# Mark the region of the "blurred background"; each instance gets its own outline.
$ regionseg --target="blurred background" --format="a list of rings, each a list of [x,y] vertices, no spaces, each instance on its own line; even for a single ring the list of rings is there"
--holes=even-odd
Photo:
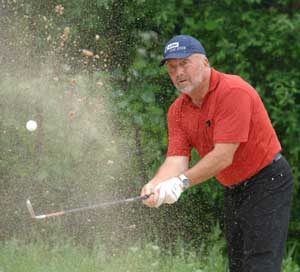
[[[155,0],[97,0],[93,1],[71,0],[0,0],[0,9],[0,234],[0,271],[33,271],[41,266],[42,252],[49,260],[58,253],[75,252],[69,259],[54,262],[61,268],[63,263],[70,264],[63,271],[94,271],[104,262],[103,271],[122,271],[119,263],[136,263],[135,267],[124,264],[124,271],[142,271],[144,266],[149,270],[176,271],[226,271],[226,251],[223,239],[223,187],[213,179],[184,193],[178,204],[150,210],[139,202],[83,212],[40,221],[31,219],[24,202],[29,198],[37,214],[45,213],[138,196],[142,187],[153,175],[164,158],[167,146],[166,112],[178,94],[170,82],[165,68],[158,68],[165,43],[175,34],[187,34],[198,38],[205,47],[211,65],[222,72],[238,74],[253,85],[261,95],[283,146],[285,155],[293,168],[296,184],[284,271],[300,271],[300,191],[299,187],[300,163],[300,39],[300,2],[296,0],[238,0],[210,1],[188,0],[181,1],[167,0],[163,2]],[[71,266],[74,257],[84,256],[92,262],[87,266]],[[34,267],[23,259],[19,268],[13,265],[27,251],[29,263],[37,263]],[[34,132],[26,130],[26,121],[35,120],[38,126]],[[200,158],[193,152],[192,164]],[[119,261],[111,259],[118,254]]]

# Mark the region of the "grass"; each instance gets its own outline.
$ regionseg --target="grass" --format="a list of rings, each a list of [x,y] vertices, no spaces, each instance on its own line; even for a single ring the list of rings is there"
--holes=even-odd
[[[134,246],[130,247],[125,251],[113,254],[108,254],[100,245],[92,250],[78,246],[74,246],[69,243],[54,246],[50,246],[41,242],[26,244],[22,241],[12,240],[2,244],[0,247],[0,272],[69,272],[97,272],[101,271],[106,272],[142,272],[159,272],[218,272],[227,271],[227,262],[226,257],[222,254],[224,247],[224,240],[219,240],[211,244],[212,246],[204,248],[197,253],[185,250],[180,244],[173,254],[166,252],[163,253],[160,247],[153,243],[149,243],[143,247],[139,246]],[[292,259],[292,251],[287,254],[284,263],[284,268],[283,272],[300,272],[300,268]]]
[[[127,251],[122,253],[116,254],[109,256],[105,254],[102,248],[96,248],[92,251],[83,248],[71,246],[70,244],[56,247],[50,247],[42,243],[30,244],[26,245],[19,241],[11,241],[4,244],[0,250],[0,272],[36,272],[40,271],[49,272],[55,271],[66,272],[70,271],[74,272],[81,271],[87,272],[100,271],[118,271],[123,272],[142,271],[153,272],[159,271],[163,272],[172,271],[181,271],[187,272],[192,271],[196,272],[209,271],[222,271],[215,268],[222,266],[225,261],[222,257],[216,267],[216,262],[209,262],[210,258],[205,258],[206,262],[196,257],[193,252],[186,256],[180,254],[176,255],[166,254],[162,254],[161,250],[157,245],[150,243],[143,248],[139,247],[129,247]]]

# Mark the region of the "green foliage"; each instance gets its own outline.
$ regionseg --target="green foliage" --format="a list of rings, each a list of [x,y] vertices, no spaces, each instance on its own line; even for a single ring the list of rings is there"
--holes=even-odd
[[[300,270],[300,266],[294,261],[295,259],[295,251],[297,250],[298,242],[294,242],[292,246],[289,248],[287,252],[284,260],[283,261],[284,272],[289,272],[287,271],[295,272],[299,272]]]
[[[47,63],[46,56],[50,56],[53,68],[58,75],[62,72],[71,73],[84,71],[97,72],[108,71],[111,88],[108,92],[113,102],[114,124],[118,130],[125,131],[130,145],[134,150],[130,158],[135,164],[135,182],[129,180],[121,185],[137,192],[153,175],[164,158],[167,146],[167,131],[166,116],[168,108],[177,95],[175,90],[168,78],[165,68],[158,68],[164,45],[173,35],[182,33],[192,35],[200,39],[206,49],[211,65],[221,71],[240,75],[254,86],[262,97],[282,144],[285,155],[293,168],[295,179],[295,196],[293,202],[291,232],[294,238],[299,232],[300,204],[299,192],[300,164],[299,158],[300,118],[299,100],[300,88],[300,45],[299,41],[300,23],[300,7],[298,1],[292,0],[269,1],[255,0],[198,1],[194,0],[174,1],[143,0],[125,1],[114,0],[80,1],[76,0],[48,1],[1,1],[11,8],[17,16],[12,16],[8,24],[14,30],[5,36],[8,40],[19,41],[13,46],[4,42],[5,56],[18,55],[19,63],[29,70],[34,59],[39,64]],[[178,204],[155,211],[147,212],[149,226],[153,222],[158,222],[155,226],[149,227],[150,231],[167,234],[165,230],[176,229],[169,240],[170,244],[180,236],[200,243],[199,233],[212,227],[215,217],[220,216],[222,209],[222,187],[214,181],[192,189],[184,195]],[[1,138],[1,153],[10,160],[1,160],[1,169],[5,174],[3,188],[9,187],[10,178],[29,177],[24,158],[25,153],[28,159],[34,157],[35,144],[23,133],[18,135],[15,130],[15,118],[6,114],[1,120],[1,125],[10,137]],[[60,153],[65,159],[63,161],[54,155],[63,148],[52,146],[43,160],[44,168],[39,169],[36,179],[40,182],[61,177],[70,178],[77,156],[68,154],[77,149]],[[9,146],[12,140],[20,147],[14,153],[3,148]],[[18,48],[16,44],[20,41],[16,29],[27,34]],[[93,51],[93,57],[82,56],[82,48]],[[9,84],[1,82],[2,90],[10,89]],[[59,4],[65,8],[61,15],[56,8]],[[71,28],[68,37],[64,37],[65,27]],[[22,23],[22,28],[15,27],[20,18]],[[2,95],[4,105],[13,100],[6,101],[7,97]],[[200,158],[193,154],[193,164]],[[88,95],[95,95],[99,91],[93,90]],[[55,105],[55,100],[50,100],[49,104]],[[99,41],[95,40],[95,35],[99,35]],[[69,192],[70,188],[66,186],[65,192]],[[23,164],[15,164],[23,159]],[[89,177],[99,174],[94,172]]]
[[[63,209],[84,206],[97,202],[103,202],[132,196],[138,193],[135,188],[126,185],[135,178],[132,171],[131,157],[135,155],[130,149],[131,143],[126,139],[122,135],[112,123],[112,116],[108,110],[110,106],[107,93],[109,88],[104,74],[93,77],[81,74],[71,79],[68,77],[52,78],[53,74],[41,73],[39,78],[29,79],[29,77],[16,72],[19,81],[14,81],[15,77],[3,76],[0,83],[1,103],[0,131],[1,135],[0,154],[0,170],[1,174],[0,187],[1,195],[0,204],[3,211],[1,215],[0,226],[1,231],[0,239],[5,240],[11,237],[22,237],[26,233],[27,240],[45,237],[49,240],[56,235],[68,236],[82,244],[93,244],[95,236],[105,236],[110,237],[110,233],[121,227],[117,233],[126,236],[126,226],[133,223],[125,223],[130,214],[126,207],[113,207],[108,210],[98,210],[66,217],[62,220],[45,221],[38,224],[31,219],[25,205],[26,198],[30,198],[37,213],[46,213]],[[30,132],[26,130],[25,125],[30,118],[37,121],[38,127],[36,131]],[[101,80],[103,87],[96,87]],[[117,235],[113,235],[117,240],[122,238]],[[134,210],[134,204],[127,208]],[[113,220],[110,214],[114,214]]]
[[[151,71],[157,65],[162,54],[164,42],[176,34],[183,33],[192,35],[200,39],[205,47],[212,66],[224,72],[238,74],[251,83],[257,89],[265,103],[282,144],[285,155],[292,166],[295,178],[295,196],[299,195],[299,144],[296,144],[300,136],[299,117],[299,90],[300,86],[299,61],[300,52],[299,37],[294,34],[299,32],[300,25],[299,10],[290,8],[296,3],[289,1],[282,1],[277,3],[260,1],[230,1],[205,3],[192,1],[167,1],[164,5],[164,9],[158,12],[149,26],[149,30],[156,30],[158,34],[158,39],[153,38],[151,43],[145,42],[138,45],[139,49],[132,67],[135,67],[136,75],[141,75],[142,81],[136,80],[129,86],[127,92],[133,92],[140,104],[138,111],[151,114],[147,109],[147,104],[136,90],[148,83],[155,94],[159,88],[161,94],[171,94],[166,96],[163,105],[156,99],[156,104],[166,112],[168,107],[177,95],[174,88],[170,86],[164,69],[157,70],[156,74]],[[205,194],[213,199],[211,205],[217,204],[220,212],[222,208],[221,190],[215,187],[215,182],[203,187],[202,193],[197,189],[198,198],[202,199],[201,195]],[[292,221],[299,221],[299,197],[294,197]],[[146,137],[157,133],[150,130],[145,121],[142,130],[147,131]],[[161,150],[165,150],[165,141],[160,142]],[[130,109],[132,117],[136,115],[135,108]],[[183,221],[189,218],[188,214],[183,214]],[[186,197],[183,206],[192,199]],[[152,1],[154,10],[157,5],[157,1]],[[162,131],[166,130],[166,125],[159,127]],[[150,77],[145,70],[151,72]],[[150,168],[153,164],[149,161]],[[145,153],[151,155],[151,151]],[[140,52],[145,52],[141,56]]]

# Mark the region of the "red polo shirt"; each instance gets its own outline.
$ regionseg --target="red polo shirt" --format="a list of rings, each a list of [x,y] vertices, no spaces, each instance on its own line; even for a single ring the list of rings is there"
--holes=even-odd
[[[238,76],[221,73],[212,68],[209,90],[205,97],[201,106],[199,107],[193,104],[190,98],[186,95],[182,95],[175,100],[168,111],[168,126],[169,140],[167,156],[191,156],[191,148],[195,148],[202,158],[213,149],[215,143],[241,143],[235,153],[232,164],[216,175],[217,179],[225,186],[237,184],[242,181],[251,177],[257,173],[263,168],[271,163],[277,153],[281,151],[281,146],[266,110],[261,99],[255,89]]]

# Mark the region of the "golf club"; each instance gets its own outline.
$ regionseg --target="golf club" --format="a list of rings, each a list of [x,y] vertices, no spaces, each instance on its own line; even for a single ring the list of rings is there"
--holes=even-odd
[[[32,218],[37,219],[42,219],[64,215],[70,213],[78,212],[86,210],[101,208],[102,208],[118,204],[122,204],[141,200],[144,200],[150,197],[151,193],[150,195],[139,196],[121,200],[119,200],[97,204],[92,205],[83,207],[65,210],[60,211],[47,214],[36,215],[30,200],[28,198],[26,201],[26,205],[29,212]]]

